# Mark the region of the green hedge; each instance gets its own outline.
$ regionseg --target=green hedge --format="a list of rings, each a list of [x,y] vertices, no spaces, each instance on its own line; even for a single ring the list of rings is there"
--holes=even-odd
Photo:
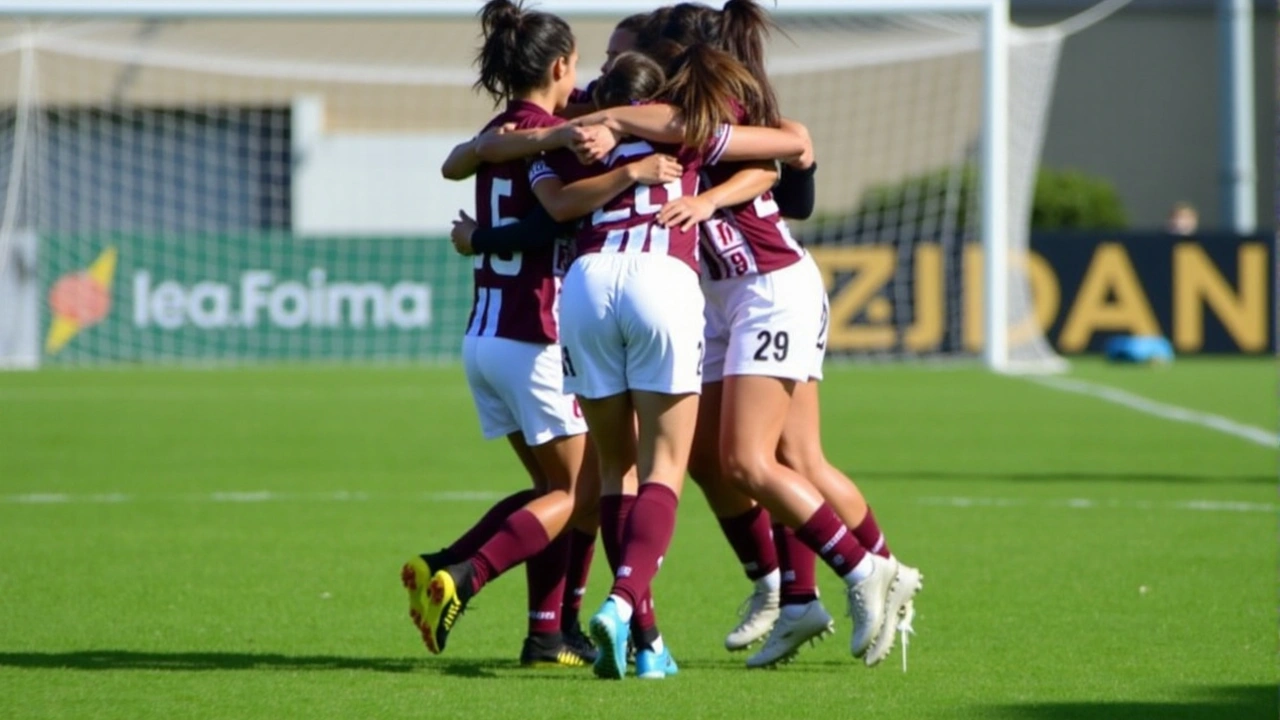
[[[947,201],[956,205],[955,228],[924,227],[925,234],[940,234],[945,230],[964,230],[968,213],[973,207],[977,174],[971,166],[958,171],[943,169],[898,183],[872,187],[864,193],[858,210],[852,218],[822,218],[829,221],[852,221],[858,232],[892,230],[906,224],[919,224],[930,218],[940,218],[946,214],[940,204]],[[1032,226],[1034,230],[1107,230],[1124,229],[1127,225],[1126,213],[1114,185],[1106,179],[1073,170],[1046,169],[1039,170],[1032,209]]]

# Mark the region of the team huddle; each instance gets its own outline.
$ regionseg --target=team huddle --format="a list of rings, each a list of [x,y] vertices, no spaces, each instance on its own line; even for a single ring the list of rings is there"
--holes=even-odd
[[[788,662],[805,644],[834,632],[834,620],[817,595],[816,569],[819,558],[846,582],[852,654],[874,667],[891,654],[898,632],[909,633],[922,574],[893,556],[860,489],[825,459],[820,440],[818,391],[826,345],[828,304],[819,268],[789,231],[785,218],[806,219],[813,211],[816,161],[806,128],[783,118],[763,64],[769,17],[751,0],[731,0],[721,9],[686,2],[625,19],[611,35],[601,77],[578,91],[575,35],[564,19],[505,0],[490,0],[482,9],[478,86],[505,107],[475,138],[456,147],[443,166],[447,179],[475,177],[476,219],[461,215],[452,232],[456,250],[474,258],[474,303],[462,348],[466,374],[486,439],[506,438],[532,479],[532,487],[499,500],[465,535],[438,551],[415,556],[401,569],[414,623],[431,653],[443,652],[469,601],[496,577],[523,562],[528,580],[529,628],[520,659],[525,666],[591,666],[600,678],[624,678],[632,661],[638,678],[659,679],[677,673],[677,664],[658,628],[651,586],[674,533],[677,506],[686,473],[699,485],[753,587],[740,621],[724,641],[733,652],[764,642],[745,662],[749,668]],[[579,616],[598,533],[615,578],[610,593],[582,630]]]

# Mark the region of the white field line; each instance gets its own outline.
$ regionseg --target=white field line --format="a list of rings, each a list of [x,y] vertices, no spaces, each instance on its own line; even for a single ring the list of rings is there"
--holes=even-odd
[[[1236,437],[1265,447],[1274,448],[1280,447],[1280,437],[1274,432],[1258,427],[1238,422],[1225,417],[1156,401],[1116,388],[1080,380],[1058,377],[1025,377],[1026,380],[1052,389],[1096,398],[1162,419],[1194,425]]]
[[[1243,513],[1259,513],[1274,514],[1280,511],[1280,504],[1237,501],[1206,500],[1162,501],[1078,498],[1052,499],[1036,499],[997,497],[938,496],[918,498],[919,505],[958,508],[1050,508],[1076,510],[1110,509],[1127,510],[1166,510],[1204,512]]]

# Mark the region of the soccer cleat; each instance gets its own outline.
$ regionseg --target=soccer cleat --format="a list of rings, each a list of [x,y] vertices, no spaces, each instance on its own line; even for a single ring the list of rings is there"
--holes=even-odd
[[[853,629],[851,634],[850,649],[853,656],[861,658],[865,655],[872,641],[877,638],[886,622],[886,604],[898,570],[898,562],[891,558],[887,559],[874,555],[867,555],[873,565],[871,575],[847,589],[848,607],[848,615],[853,621]]]
[[[819,600],[814,600],[804,604],[783,608],[777,621],[761,649],[746,660],[747,668],[766,668],[791,661],[805,643],[813,644],[829,635],[834,634],[834,622],[825,608]],[[794,613],[788,610],[803,608],[800,612]]]
[[[627,666],[627,646],[630,633],[629,623],[622,621],[618,613],[616,604],[613,599],[607,599],[596,614],[589,621],[589,633],[597,648],[598,656],[593,666],[595,674],[599,677],[611,679],[621,679],[625,677]]]
[[[864,659],[868,666],[876,666],[891,653],[900,625],[905,638],[906,632],[914,632],[910,626],[914,615],[913,597],[923,588],[923,578],[918,569],[899,563],[897,572],[889,591],[885,605],[883,625],[868,649]]]
[[[568,646],[571,650],[585,659],[588,664],[593,664],[598,656],[598,653],[590,638],[576,624],[567,631],[563,633],[564,644]]]
[[[762,648],[747,660],[747,668],[771,667],[789,662],[796,656],[805,643],[812,645],[834,633],[834,621],[820,601],[816,599],[807,603],[783,607],[779,617]]]
[[[432,576],[427,592],[427,599],[421,628],[424,640],[432,653],[438,654],[444,651],[449,636],[457,620],[464,611],[472,595],[472,566],[468,561],[449,566],[437,572]]]
[[[577,650],[558,634],[547,636],[530,636],[525,638],[520,658],[520,664],[525,667],[538,668],[585,667],[594,661],[594,650],[589,658]]]
[[[661,679],[678,674],[678,667],[669,649],[664,647],[660,653],[647,648],[640,650],[636,655],[636,676],[643,679]]]
[[[418,630],[428,648],[432,648],[432,643],[427,639],[428,635],[424,630],[425,608],[427,604],[427,590],[432,574],[430,556],[415,556],[405,563],[401,572],[401,580],[408,593],[409,603],[409,614],[415,626]]]
[[[744,650],[766,636],[773,627],[779,616],[780,591],[757,587],[751,596],[745,600],[740,611],[741,623],[725,638],[725,648],[731,652]]]

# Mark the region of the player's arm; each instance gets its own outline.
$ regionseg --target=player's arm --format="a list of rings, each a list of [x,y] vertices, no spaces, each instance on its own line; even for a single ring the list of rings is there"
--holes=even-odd
[[[479,138],[475,137],[454,147],[444,162],[441,168],[441,174],[445,179],[457,181],[466,179],[476,174],[483,162],[476,151]]]
[[[779,182],[773,190],[773,194],[782,216],[789,219],[805,220],[811,217],[816,203],[816,189],[815,176],[817,167],[815,163],[804,169],[797,169],[789,164],[783,166]]]
[[[582,217],[603,206],[634,184],[661,184],[680,179],[683,169],[675,159],[665,155],[652,155],[644,159],[589,178],[566,184],[553,172],[539,168],[537,163],[531,173],[530,182],[535,195],[551,217],[558,222],[565,222]]]
[[[650,104],[635,106],[615,107],[585,115],[572,121],[572,125],[581,127],[601,125],[609,129],[616,135],[632,135],[654,142],[672,144],[681,144],[684,139],[685,128],[682,115],[674,106],[662,104]]]
[[[762,161],[745,167],[723,183],[712,187],[696,196],[681,197],[664,205],[658,216],[659,223],[669,226],[678,226],[685,231],[712,217],[717,210],[750,202],[772,188],[779,178],[774,162]]]
[[[470,245],[475,253],[500,253],[527,252],[552,246],[561,237],[567,233],[566,226],[555,221],[545,209],[539,205],[529,215],[515,223],[491,228],[476,228],[470,237]]]
[[[779,160],[786,162],[799,162],[807,155],[812,155],[812,149],[806,133],[801,133],[786,125],[779,129],[750,126],[732,126],[724,125],[715,141],[716,147],[708,161],[709,165],[722,161]]]
[[[786,218],[804,220],[812,216],[816,202],[816,191],[815,176],[817,167],[810,136],[807,129],[801,124],[783,120],[783,127],[799,134],[805,139],[808,145],[808,152],[783,165],[778,185],[774,190],[774,198],[778,205],[782,216]]]
[[[589,133],[586,127],[579,130],[571,141],[573,148],[580,157],[598,159],[611,150],[619,136],[632,135],[654,142],[679,144],[684,142],[685,128],[682,114],[672,105],[644,105],[612,108],[579,118],[571,124],[581,126],[600,125],[608,129],[611,133]],[[807,155],[812,155],[812,149],[807,130],[798,122],[784,120],[781,128],[745,126],[721,126],[732,130],[726,136],[717,138],[720,143],[713,155],[711,163],[722,161],[774,160],[800,161]]]
[[[559,126],[507,131],[480,137],[476,144],[476,154],[484,162],[497,164],[527,158],[567,146],[572,139],[571,126]]]

